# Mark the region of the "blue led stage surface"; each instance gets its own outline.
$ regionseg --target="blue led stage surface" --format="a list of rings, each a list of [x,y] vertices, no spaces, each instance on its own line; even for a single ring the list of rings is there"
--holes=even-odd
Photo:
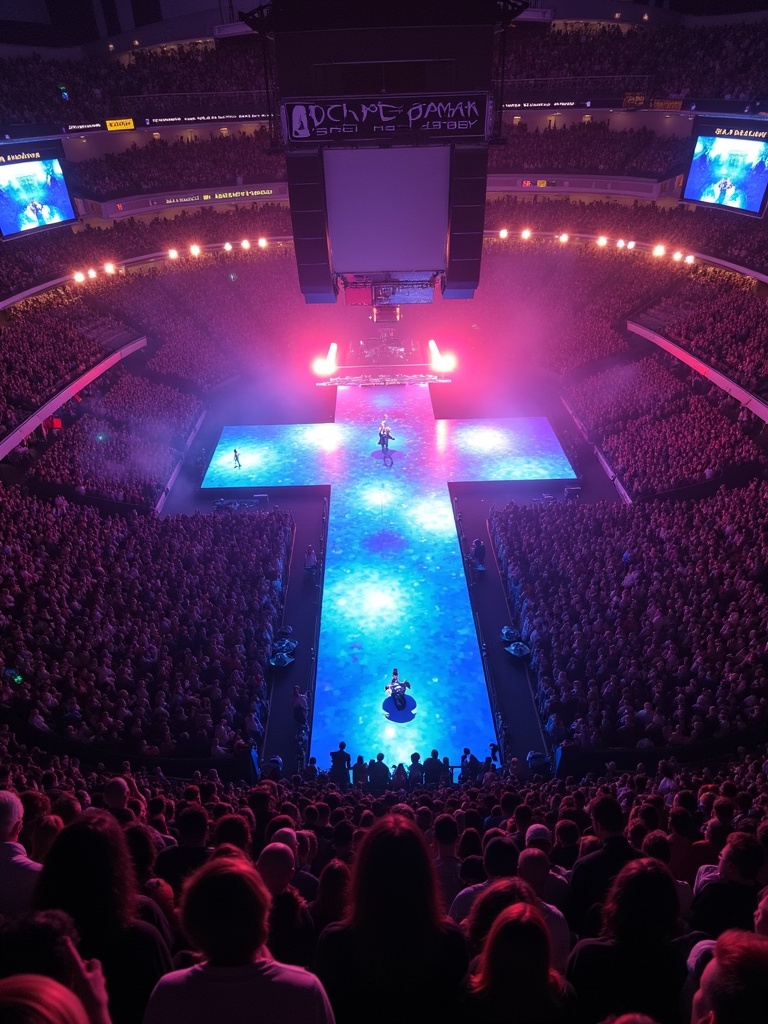
[[[325,580],[311,751],[323,768],[330,765],[329,753],[344,738],[354,759],[358,753],[368,759],[383,751],[388,762],[407,761],[415,750],[425,758],[433,747],[456,764],[465,745],[482,758],[495,736],[447,482],[479,480],[565,479],[575,476],[546,418],[494,420],[435,420],[427,385],[338,389],[335,423],[224,428],[202,486],[263,490],[277,486],[331,484]],[[384,690],[394,666],[411,684],[406,710],[399,713]],[[377,446],[378,424],[386,413],[394,438],[386,462]],[[235,468],[233,451],[237,447],[242,468]]]
[[[223,429],[202,484],[203,489],[240,487],[267,489],[271,487],[337,483],[344,486],[350,458],[366,459],[375,445],[378,422],[342,422],[337,411],[337,422],[291,425],[227,426]],[[543,417],[477,420],[433,420],[430,410],[431,435],[428,443],[431,454],[439,456],[443,480],[453,482],[478,480],[497,481],[572,479],[575,475],[547,419]],[[392,428],[396,438],[392,448],[410,459],[416,455],[411,427],[396,410],[401,403],[400,395],[414,390],[417,386],[381,389],[390,399],[383,404],[392,406]],[[241,466],[236,468],[233,455],[234,449],[238,450]],[[401,443],[396,433],[401,422],[404,435]],[[339,388],[339,397],[351,389]],[[380,389],[364,388],[366,394]]]

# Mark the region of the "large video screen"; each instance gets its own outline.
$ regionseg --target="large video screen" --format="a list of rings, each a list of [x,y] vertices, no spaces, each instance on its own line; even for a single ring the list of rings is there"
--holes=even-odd
[[[336,273],[435,272],[445,269],[449,206],[450,146],[424,147],[323,149],[328,222],[333,269]]]
[[[768,126],[763,122],[738,121],[734,122],[709,122],[698,119],[695,128],[695,148],[683,187],[682,197],[684,201],[707,206],[717,206],[754,217],[763,216],[768,198]]]
[[[5,238],[73,222],[77,219],[66,184],[60,161],[56,158],[12,162],[0,164],[0,234]]]

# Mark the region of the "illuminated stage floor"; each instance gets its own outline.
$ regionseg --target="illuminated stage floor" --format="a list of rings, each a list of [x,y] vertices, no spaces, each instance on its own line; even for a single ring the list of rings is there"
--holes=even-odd
[[[353,759],[360,752],[367,760],[381,750],[389,763],[407,761],[416,749],[425,758],[434,746],[456,765],[464,745],[483,757],[495,736],[447,483],[477,480],[572,479],[573,472],[547,419],[435,420],[427,385],[398,387],[340,387],[337,394],[336,423],[277,426],[224,427],[203,482],[203,488],[244,488],[257,493],[279,486],[331,484],[325,581],[311,750],[322,767],[330,763],[328,754],[344,738]],[[405,712],[398,713],[383,690],[395,665],[412,686]],[[394,437],[389,465],[376,445],[378,423],[386,412]],[[242,468],[234,468],[233,448],[239,451]]]

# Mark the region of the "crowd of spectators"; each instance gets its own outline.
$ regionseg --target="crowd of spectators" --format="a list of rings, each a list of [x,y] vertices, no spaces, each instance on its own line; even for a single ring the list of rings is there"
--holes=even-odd
[[[178,94],[247,93],[251,99],[246,108],[254,110],[254,90],[263,89],[263,57],[255,36],[252,45],[238,46],[236,50],[196,44],[166,46],[152,50],[140,50],[118,57],[109,56],[49,61],[39,54],[3,58],[0,62],[0,124],[66,124],[98,121],[125,114],[132,116],[143,115],[180,114]],[[209,112],[198,100],[194,114]],[[134,105],[126,110],[124,97],[132,97]],[[222,113],[220,100],[216,112]],[[165,94],[170,94],[167,100],[160,99]]]
[[[768,715],[768,685],[764,666],[768,484],[756,480],[743,489],[719,490],[715,496],[695,502],[653,502],[637,505],[600,504],[588,506],[519,507],[513,503],[492,513],[491,529],[514,616],[532,646],[538,707],[553,742],[572,741],[584,747],[684,745],[711,738],[736,737],[750,729],[763,729]]]
[[[132,425],[135,430],[152,439],[163,440],[177,448],[183,448],[185,442],[204,411],[204,404],[196,397],[169,386],[129,372],[121,367],[117,371],[107,390],[94,400],[91,407],[97,415],[106,415],[116,423]]]
[[[63,124],[87,122],[120,115],[158,115],[202,112],[198,98],[196,110],[180,109],[179,95],[230,94],[240,92],[250,97],[249,110],[263,111],[263,54],[255,36],[235,47],[204,44],[177,45],[131,52],[120,57],[104,57],[50,61],[37,54],[4,58],[0,64],[0,124]],[[545,33],[508,32],[507,59],[509,90],[529,87],[532,79],[589,79],[594,90],[609,77],[646,76],[651,96],[731,99],[751,103],[768,95],[768,85],[762,59],[768,37],[768,24],[764,21],[700,27],[665,25],[656,30],[652,24],[623,30],[619,27],[553,29]]]
[[[180,139],[170,143],[162,139],[153,139],[140,146],[134,143],[128,150],[92,159],[68,163],[69,180],[77,193],[101,199],[212,185],[237,185],[286,179],[285,157],[270,151],[271,139],[266,128],[248,132],[241,129],[237,134]],[[611,132],[607,121],[553,129],[528,131],[525,125],[505,125],[503,130],[504,146],[492,146],[489,151],[489,173],[528,172],[564,172],[656,176],[678,171],[693,150],[691,140],[658,136],[648,128]]]
[[[88,227],[75,233],[66,228],[40,237],[9,240],[0,254],[0,295],[16,294],[32,285],[71,275],[76,269],[101,268],[105,263],[175,248],[181,252],[190,245],[230,241],[234,244],[243,238],[291,236],[292,231],[288,207],[280,204],[262,204],[223,213],[208,209],[150,221],[120,220],[110,229]],[[583,202],[537,197],[536,203],[506,196],[489,202],[486,209],[486,230],[496,231],[506,227],[513,235],[527,228],[534,232],[606,235],[613,246],[618,239],[641,241],[719,257],[756,270],[768,271],[768,240],[763,219],[734,218],[728,211],[699,209],[694,213],[683,206],[669,207],[605,200]]]
[[[550,239],[522,241],[517,235],[503,241],[494,238],[486,242],[481,280],[475,296],[472,314],[499,351],[514,359],[524,357],[562,376],[603,358],[628,352],[627,340],[620,330],[632,308],[651,301],[670,287],[670,274],[680,273],[683,281],[686,271],[675,264],[672,268],[628,251],[594,246],[564,245]]]
[[[564,396],[584,426],[590,441],[602,448],[613,470],[632,498],[643,498],[721,477],[724,471],[741,468],[753,471],[768,466],[765,454],[747,433],[753,426],[751,422],[734,421],[730,414],[730,401],[716,388],[709,389],[707,395],[700,393],[706,385],[701,380],[685,381],[674,360],[658,356],[592,373],[566,388]]]
[[[688,98],[722,98],[750,103],[768,96],[768,78],[760,59],[768,43],[768,20],[720,25],[664,25],[657,30],[651,24],[626,28],[618,25],[606,27],[577,26],[551,30],[541,34],[509,32],[507,44],[508,96],[518,87],[526,88],[526,79],[559,79],[591,78],[594,88],[608,77],[648,76],[650,93],[655,97]]]
[[[123,330],[124,326],[109,314],[97,314],[79,298],[58,290],[13,306],[8,310],[6,322],[0,326],[0,428],[5,434],[58,392],[65,385],[106,356],[108,350],[103,340],[110,332]]]
[[[170,143],[162,139],[153,139],[140,147],[134,143],[127,151],[67,164],[69,182],[75,192],[102,199],[204,186],[237,186],[258,182],[285,180],[286,174],[284,155],[270,152],[271,139],[267,129],[257,129],[251,132],[241,130],[234,134],[216,134],[205,140],[195,136]]]
[[[719,403],[701,395],[692,395],[680,412],[668,413],[653,401],[652,392],[647,392],[650,413],[625,424],[603,439],[602,447],[610,464],[632,498],[644,498],[720,478],[725,470],[744,469],[753,472],[768,466],[766,455],[744,431],[739,423],[732,422],[718,407]]]
[[[531,131],[523,123],[516,126],[505,123],[502,130],[503,145],[489,147],[489,173],[506,173],[514,171],[552,173],[567,172],[659,177],[666,174],[679,172],[694,150],[691,139],[658,136],[652,130],[642,127],[636,130],[611,131],[607,120]]]
[[[117,311],[158,345],[147,364],[149,371],[191,383],[205,390],[237,374],[251,372],[279,348],[284,355],[291,352],[301,327],[291,309],[301,300],[291,247],[276,246],[264,251],[219,253],[181,259],[144,274],[105,278],[91,291],[96,301]]]
[[[658,408],[669,414],[685,407],[691,389],[680,376],[672,372],[661,358],[651,356],[591,373],[564,389],[563,396],[578,417],[585,430],[589,441],[600,444],[605,436],[615,430],[617,424],[640,418]]]
[[[5,243],[0,258],[0,296],[16,295],[31,286],[64,277],[70,278],[74,272],[92,267],[98,270],[107,263],[164,251],[174,247],[183,252],[192,244],[237,243],[244,238],[254,241],[260,237],[290,236],[292,232],[289,209],[283,204],[255,204],[225,212],[208,207],[190,214],[183,210],[176,218],[159,217],[149,221],[130,218],[118,221],[111,228],[86,227],[80,231],[60,230],[33,238],[13,239]]]
[[[30,480],[59,485],[84,496],[99,497],[143,507],[155,507],[182,454],[167,444],[156,441],[138,432],[141,428],[139,424],[127,429],[110,421],[85,414],[67,427],[61,436],[51,443],[29,469]]]
[[[535,202],[510,196],[491,200],[486,207],[485,229],[496,231],[504,228],[515,234],[527,228],[534,232],[606,235],[612,245],[620,239],[665,245],[668,250],[676,248],[723,259],[740,266],[764,272],[768,269],[767,247],[764,220],[723,215],[723,210],[687,209],[684,204],[669,207],[615,200],[573,201],[567,198],[551,198],[536,196]]]
[[[628,1013],[625,1024],[703,1024],[707,1020],[756,1024],[763,1019],[768,973],[768,762],[762,749],[719,767],[682,768],[673,760],[623,773],[610,763],[599,777],[552,779],[529,775],[514,760],[478,780],[455,785],[382,786],[330,782],[328,773],[225,784],[214,769],[187,782],[171,782],[159,768],[111,772],[21,746],[7,726],[0,726],[0,847],[7,869],[0,878],[0,997],[3,1010],[21,1000],[80,999],[87,1008],[76,1024],[152,1024],[179,1020],[207,1024],[214,1009],[237,1023],[251,1021],[256,1000],[261,1019],[278,1022],[289,1012],[323,1024],[423,1020],[425,1011],[439,1010],[441,1020],[485,1024],[512,1019],[528,1024],[598,1024]],[[718,987],[711,975],[727,967],[732,984]],[[710,1000],[723,1016],[708,1017]],[[419,969],[405,970],[415,956]]]
[[[750,280],[709,268],[703,268],[674,294],[648,311],[653,316],[663,318],[662,333],[709,364],[721,370],[734,381],[754,393],[762,394],[768,386],[768,321],[766,300]]]
[[[60,496],[53,502],[26,496],[11,488],[2,491],[0,532],[3,562],[0,598],[2,617],[0,705],[38,728],[95,748],[180,756],[226,756],[237,743],[260,742],[266,709],[264,675],[280,620],[282,586],[292,534],[289,514],[277,510],[237,515],[200,515],[159,518],[155,515],[101,516],[93,509],[72,504]]]

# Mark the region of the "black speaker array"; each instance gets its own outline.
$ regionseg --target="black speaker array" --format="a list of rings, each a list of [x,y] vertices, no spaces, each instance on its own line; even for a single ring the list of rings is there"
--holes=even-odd
[[[295,252],[301,291],[308,303],[332,303],[336,301],[336,290],[331,266],[327,226],[325,192],[322,153],[315,151],[304,153],[286,152],[288,184]]]
[[[485,146],[466,146],[454,145],[451,158],[450,199],[448,239],[448,259],[443,285],[443,294],[445,298],[463,299],[472,298],[479,281],[483,238],[488,162],[488,152]]]

